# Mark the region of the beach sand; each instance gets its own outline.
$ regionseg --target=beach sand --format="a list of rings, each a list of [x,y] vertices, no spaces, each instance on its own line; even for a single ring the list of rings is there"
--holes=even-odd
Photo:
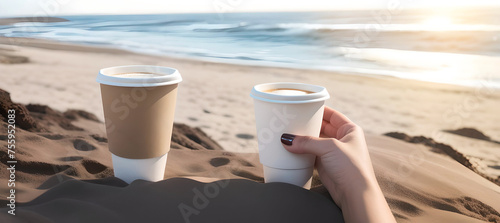
[[[147,64],[174,67],[180,71],[184,79],[179,88],[175,121],[204,131],[220,148],[211,150],[204,147],[197,150],[173,146],[167,165],[166,178],[189,177],[207,182],[217,179],[243,179],[262,182],[262,168],[258,161],[253,106],[249,93],[253,85],[266,82],[299,82],[322,85],[328,89],[332,97],[326,104],[345,114],[364,129],[377,176],[386,197],[399,222],[465,222],[500,221],[500,187],[480,176],[448,156],[426,145],[409,143],[382,135],[388,132],[402,132],[412,136],[422,135],[449,145],[468,159],[475,170],[493,179],[500,177],[500,130],[498,113],[500,93],[486,85],[471,88],[384,77],[368,77],[320,71],[235,65],[138,54],[119,50],[58,43],[41,40],[0,38],[0,55],[27,57],[25,62],[0,64],[0,88],[10,92],[13,101],[25,104],[31,103],[48,105],[55,110],[50,117],[45,115],[46,106],[26,106],[42,126],[51,126],[45,133],[34,130],[19,131],[19,150],[18,159],[23,161],[18,173],[18,202],[27,202],[50,189],[55,196],[46,195],[37,202],[47,202],[58,194],[70,194],[82,187],[94,189],[102,183],[76,181],[85,186],[70,188],[72,182],[62,175],[80,179],[110,178],[105,190],[118,191],[125,187],[112,177],[111,160],[106,144],[99,87],[95,80],[98,70],[105,67],[136,64]],[[464,127],[475,128],[488,136],[489,140],[461,136],[446,130],[456,130]],[[45,208],[54,208],[47,204],[28,206],[34,217]],[[108,208],[99,198],[88,191],[89,202]],[[83,112],[60,113],[69,109],[79,109],[96,115],[95,119]],[[6,172],[5,153],[2,157],[2,177]],[[6,185],[2,183],[0,196],[5,197]],[[163,182],[150,184],[157,188],[165,187]],[[70,205],[67,200],[60,198],[59,203]],[[144,186],[144,181],[127,187]],[[136,201],[141,200],[133,195],[127,195]],[[70,191],[59,191],[64,187]],[[169,191],[158,191],[163,195]],[[318,187],[318,193],[325,191]]]
[[[493,139],[500,141],[499,109],[500,91],[485,84],[474,88],[424,82],[388,77],[370,77],[319,71],[235,65],[138,54],[120,50],[67,44],[31,39],[9,38],[0,38],[0,54],[28,57],[29,62],[20,64],[0,64],[0,88],[10,91],[14,100],[23,103],[39,103],[49,105],[57,110],[80,109],[91,112],[103,121],[102,105],[99,86],[95,80],[98,70],[105,67],[136,64],[145,64],[167,66],[177,68],[181,73],[184,80],[179,89],[175,121],[196,127],[200,127],[226,150],[237,152],[257,152],[256,130],[254,122],[253,99],[249,97],[250,90],[256,84],[270,82],[301,82],[325,86],[332,96],[325,104],[342,112],[364,129],[367,134],[380,135],[389,132],[403,132],[413,136],[422,135],[447,144],[468,156],[474,164],[484,173],[495,178],[500,176],[500,155],[499,144],[450,134],[444,130],[454,130],[467,127],[477,129]]]

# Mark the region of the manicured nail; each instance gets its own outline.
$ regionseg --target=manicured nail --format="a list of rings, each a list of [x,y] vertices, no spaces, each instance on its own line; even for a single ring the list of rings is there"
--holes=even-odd
[[[295,137],[295,135],[291,134],[284,133],[281,137],[281,141],[283,144],[291,146]]]

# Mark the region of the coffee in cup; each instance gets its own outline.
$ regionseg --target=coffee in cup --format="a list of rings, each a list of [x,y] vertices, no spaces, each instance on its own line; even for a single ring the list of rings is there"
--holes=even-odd
[[[273,89],[269,89],[264,91],[264,92],[272,94],[285,95],[302,95],[314,93],[315,92],[305,90],[288,88],[275,88]]]
[[[152,181],[158,181],[163,179],[168,153],[170,149],[172,131],[178,84],[182,79],[178,71],[172,68],[156,66],[138,65],[107,68],[100,70],[97,80],[100,84],[109,149],[112,154],[112,158],[115,176],[129,183],[137,179],[142,179]]]

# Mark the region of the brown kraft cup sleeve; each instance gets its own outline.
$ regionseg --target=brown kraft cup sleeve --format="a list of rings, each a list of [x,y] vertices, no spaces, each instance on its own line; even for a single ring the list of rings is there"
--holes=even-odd
[[[170,149],[177,90],[177,84],[153,87],[125,87],[113,86],[101,84],[101,92],[108,139],[108,144],[110,152],[120,157],[132,159],[143,159],[157,157],[161,156],[167,153]]]

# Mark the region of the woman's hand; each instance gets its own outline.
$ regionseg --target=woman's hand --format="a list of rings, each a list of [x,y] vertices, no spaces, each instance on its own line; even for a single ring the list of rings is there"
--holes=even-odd
[[[301,154],[305,153],[317,155],[316,166],[323,185],[327,188],[334,201],[342,210],[346,222],[396,222],[381,191],[376,179],[362,129],[339,112],[325,106],[320,138],[307,136],[297,136],[289,134],[283,134],[281,140],[287,150],[293,153]]]

